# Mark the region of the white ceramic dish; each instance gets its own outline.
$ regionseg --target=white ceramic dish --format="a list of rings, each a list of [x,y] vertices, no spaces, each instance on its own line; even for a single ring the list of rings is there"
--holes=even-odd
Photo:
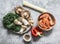
[[[23,35],[23,40],[27,42],[31,41],[31,35],[30,35],[26,33],[26,34]],[[24,38],[26,37],[27,34],[29,37],[29,39]]]
[[[27,32],[31,29],[32,26],[29,26],[24,32],[20,33],[20,31],[18,32],[12,31],[15,33],[19,34],[23,34]],[[11,13],[15,13],[13,8],[11,12],[10,10]],[[31,17],[31,16],[29,17],[33,20]]]
[[[47,12],[43,13],[40,15],[40,16],[46,13],[47,13],[51,16],[54,21],[54,25],[52,26],[48,29],[43,29],[43,28],[39,26],[39,25],[38,23],[38,27],[44,31],[48,31],[52,29],[55,25],[56,21],[53,15]],[[39,20],[39,17],[38,18]]]
[[[44,31],[48,31],[53,30],[51,29],[55,26],[53,26],[48,29],[42,29],[38,24],[38,27]]]

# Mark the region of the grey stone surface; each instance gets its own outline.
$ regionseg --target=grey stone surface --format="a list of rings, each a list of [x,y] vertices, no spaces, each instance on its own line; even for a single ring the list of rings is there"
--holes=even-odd
[[[33,37],[32,38],[31,42],[27,43],[23,41],[22,36],[20,35],[15,34],[9,31],[6,31],[8,30],[4,28],[2,23],[3,17],[4,16],[9,12],[15,7],[20,5],[21,7],[22,5],[23,0],[0,0],[0,44],[60,44],[60,0],[25,0],[37,6],[42,7],[48,10],[48,12],[52,13],[55,17],[56,19],[56,24],[54,28],[52,28],[54,29],[48,32],[45,32],[45,36],[41,37],[42,38],[37,38]],[[29,8],[23,7],[26,9],[30,11],[31,15],[31,18],[32,16],[35,23],[34,24],[35,27],[37,24],[37,17],[42,13],[40,13]],[[31,36],[32,36],[31,33],[32,32],[28,32]]]

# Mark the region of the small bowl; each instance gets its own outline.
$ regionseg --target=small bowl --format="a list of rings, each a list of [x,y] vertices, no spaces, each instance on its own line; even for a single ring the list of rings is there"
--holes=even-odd
[[[47,12],[44,13],[43,12],[40,16],[39,14],[38,21],[41,19],[39,17],[45,14],[49,14],[53,20],[54,21],[54,25],[52,26],[48,29],[44,29],[40,26],[39,25],[38,23],[38,27],[44,31],[48,31],[52,29],[56,23],[55,17],[51,14]]]
[[[26,34],[23,35],[23,40],[27,42],[31,41],[31,36],[30,35],[26,33]]]

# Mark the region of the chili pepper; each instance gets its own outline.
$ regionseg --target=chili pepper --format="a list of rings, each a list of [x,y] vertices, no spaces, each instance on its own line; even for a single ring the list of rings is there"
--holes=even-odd
[[[37,37],[38,36],[42,36],[42,31],[39,31],[40,29],[38,31],[38,27],[33,27],[31,32],[33,36]]]
[[[44,25],[48,26],[46,27],[49,28],[50,28],[50,21],[49,23],[48,19],[44,18],[43,22],[44,20]]]
[[[37,23],[39,23],[41,27],[46,28],[47,28],[45,24],[44,26],[43,20],[41,20]]]

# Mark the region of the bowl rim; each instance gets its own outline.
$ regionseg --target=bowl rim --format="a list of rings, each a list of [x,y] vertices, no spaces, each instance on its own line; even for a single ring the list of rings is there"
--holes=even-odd
[[[39,27],[39,23],[38,26],[39,28],[45,31],[48,31],[52,29],[56,23],[56,19],[55,18],[51,13],[45,12],[46,13],[42,13],[42,14],[38,16],[38,20],[39,22],[39,17],[45,14],[49,14],[52,18],[54,21],[54,25],[53,25],[48,29],[43,29],[40,25]]]
[[[26,33],[26,34],[23,35],[23,40],[25,40],[27,42],[31,41],[31,36],[32,35],[30,35]],[[30,37],[28,40],[24,37],[27,35],[29,35]]]

